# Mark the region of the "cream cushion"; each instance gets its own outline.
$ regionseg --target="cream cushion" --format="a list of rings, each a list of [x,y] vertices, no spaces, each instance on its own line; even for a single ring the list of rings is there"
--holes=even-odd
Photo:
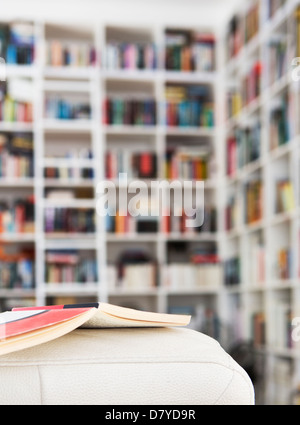
[[[248,375],[221,347],[217,341],[201,333],[185,328],[149,328],[145,329],[106,329],[98,330],[78,329],[56,340],[0,357],[0,404],[30,404],[45,405],[70,404],[74,405],[83,404],[157,404],[162,405],[203,404],[254,404],[254,390]]]

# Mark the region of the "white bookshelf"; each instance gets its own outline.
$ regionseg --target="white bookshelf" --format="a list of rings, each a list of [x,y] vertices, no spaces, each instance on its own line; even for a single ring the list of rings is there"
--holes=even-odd
[[[170,71],[164,69],[165,26],[143,28],[101,24],[88,27],[75,24],[66,25],[43,21],[34,22],[36,42],[36,61],[30,66],[8,66],[7,78],[24,77],[32,79],[35,91],[33,123],[14,123],[0,122],[0,131],[11,132],[21,131],[33,133],[35,169],[33,179],[1,179],[0,189],[16,190],[23,187],[32,190],[35,196],[35,233],[28,235],[0,235],[1,240],[12,243],[30,243],[36,251],[35,290],[25,291],[4,289],[0,291],[1,306],[10,298],[20,301],[31,299],[35,304],[44,305],[59,297],[98,300],[135,306],[141,308],[166,312],[172,306],[186,307],[208,306],[219,313],[221,287],[211,286],[188,288],[170,288],[161,285],[151,288],[107,288],[107,264],[115,262],[122,251],[129,248],[145,249],[157,261],[157,283],[163,284],[163,269],[169,259],[168,245],[174,243],[185,244],[187,248],[207,244],[218,245],[218,233],[205,232],[197,234],[172,233],[131,233],[117,234],[104,232],[105,220],[96,215],[95,233],[45,233],[44,228],[44,211],[48,207],[95,208],[97,182],[105,178],[105,152],[114,146],[118,149],[147,150],[155,152],[157,156],[157,179],[164,179],[163,161],[169,140],[177,144],[181,142],[194,146],[203,143],[216,149],[220,136],[217,125],[213,127],[168,127],[163,124],[164,117],[159,103],[165,100],[165,87],[168,83],[189,85],[204,84],[210,87],[217,103],[218,59],[215,71]],[[102,102],[108,94],[119,92],[126,94],[147,92],[158,102],[156,126],[132,125],[102,125]],[[66,250],[75,249],[81,252],[93,251],[98,264],[98,281],[81,284],[74,282],[51,284],[45,282],[45,258],[47,250]],[[107,69],[103,61],[107,42],[116,38],[122,41],[150,41],[159,47],[157,68],[153,69]],[[89,41],[98,54],[95,65],[89,66],[53,66],[47,63],[46,50],[47,42],[55,38],[75,42]],[[91,119],[59,119],[46,117],[44,112],[45,98],[60,95],[84,97],[91,108]],[[94,178],[44,178],[45,168],[58,167],[91,168],[94,173]],[[88,199],[47,199],[44,192],[49,189],[63,188],[94,189],[94,195]],[[64,158],[64,147],[72,144],[74,149],[89,148],[93,153],[93,159]],[[212,206],[218,199],[218,180],[215,176],[205,182],[205,191]],[[184,28],[193,31],[201,31],[201,28]],[[204,32],[214,32],[209,28],[203,28]],[[117,190],[125,190],[120,182]],[[220,43],[216,36],[216,47]],[[148,186],[151,181],[146,179]]]
[[[284,359],[290,364],[291,372],[283,378],[289,381],[289,404],[292,403],[292,391],[295,391],[300,382],[299,369],[299,347],[295,342],[290,346],[283,340],[279,320],[281,304],[291,309],[291,317],[299,315],[299,158],[299,127],[298,123],[299,105],[299,83],[292,81],[290,64],[293,57],[297,56],[293,45],[296,39],[294,19],[294,11],[300,2],[289,0],[268,20],[266,14],[268,2],[264,0],[259,2],[259,28],[257,33],[239,52],[235,57],[226,61],[225,70],[222,78],[226,91],[235,82],[239,82],[249,64],[257,59],[263,63],[261,94],[246,106],[235,116],[224,121],[223,135],[225,152],[227,139],[235,129],[245,127],[255,115],[261,122],[260,145],[261,149],[259,158],[245,165],[230,176],[226,175],[225,162],[223,162],[222,203],[224,212],[231,193],[244,195],[244,184],[254,176],[260,176],[264,186],[263,204],[264,210],[261,220],[247,225],[244,220],[245,206],[244,201],[240,202],[240,218],[232,230],[226,231],[224,219],[221,235],[220,247],[224,259],[239,255],[241,259],[241,283],[226,287],[227,319],[230,323],[238,317],[242,325],[235,332],[235,339],[254,339],[251,318],[254,311],[262,312],[265,318],[265,343],[256,346],[256,353],[263,356],[264,364],[264,375],[263,386],[258,395],[258,402],[269,404],[283,403],[287,393],[279,394],[275,376],[277,366]],[[294,119],[289,123],[295,127],[287,142],[270,151],[270,112],[276,98],[284,92],[295,93]],[[269,42],[285,33],[288,52],[286,72],[274,82],[269,82],[270,70]],[[289,178],[293,185],[295,202],[295,208],[289,211],[275,212],[275,182],[281,178]],[[253,275],[254,264],[251,255],[257,238],[262,239],[265,255],[264,259],[265,277],[262,282],[258,282]],[[275,266],[279,264],[278,251],[283,248],[288,248],[292,254],[290,276],[282,278],[275,273]],[[242,19],[253,4],[258,3],[254,1],[242,5],[237,13]]]

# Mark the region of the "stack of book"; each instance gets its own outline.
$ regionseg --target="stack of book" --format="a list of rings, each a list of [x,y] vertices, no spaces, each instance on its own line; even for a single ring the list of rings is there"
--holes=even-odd
[[[45,256],[46,264],[45,277],[47,283],[86,283],[97,282],[97,263],[95,258],[80,258],[79,252],[75,250],[62,250],[64,251],[55,250],[53,251],[47,251]]]
[[[263,185],[260,180],[256,180],[250,182],[246,184],[245,189],[245,198],[246,202],[245,209],[245,223],[250,224],[258,221],[263,218]]]
[[[65,66],[82,67],[86,67],[94,65],[96,61],[96,53],[95,48],[88,43],[82,42],[74,42],[55,40],[46,42],[46,64],[50,66]]]
[[[50,96],[48,94],[45,103],[45,117],[51,119],[91,119],[91,108],[90,104],[86,101],[84,102],[75,100],[67,99],[55,96]]]
[[[0,134],[0,178],[22,178],[33,177],[34,170],[33,159],[33,141],[31,135],[15,134],[7,135],[9,134]]]
[[[10,24],[0,24],[0,57],[4,58],[7,64],[29,65],[33,63],[34,59],[34,28],[33,24],[29,23],[21,22],[14,22]]]
[[[5,252],[2,247],[0,249],[0,288],[11,289],[32,289],[34,286],[34,266],[35,262],[34,257],[34,252],[31,250],[24,250],[14,254]]]
[[[166,49],[165,54],[165,66],[167,70],[180,71],[195,71],[199,72],[206,71],[213,71],[215,67],[215,39],[213,35],[208,33],[192,33],[188,31],[171,30],[167,30],[165,36]]]
[[[209,177],[209,155],[206,149],[203,153],[199,148],[191,148],[184,146],[176,148],[171,148],[167,149],[165,156],[165,177],[168,179],[183,179],[204,180]]]
[[[106,177],[110,179],[114,179],[118,178],[119,173],[127,173],[128,178],[157,178],[157,158],[155,153],[143,151],[144,152],[131,152],[127,150],[111,150],[106,153],[106,159],[105,163],[106,169]]]
[[[106,46],[105,50],[104,59],[104,64],[107,69],[112,69],[116,70],[121,69],[138,70],[136,69],[149,70],[154,70],[157,66],[157,51],[156,46],[152,43],[127,43],[109,42]]]
[[[46,233],[93,233],[95,232],[95,213],[94,209],[86,208],[58,208],[46,207],[45,210],[44,226]]]
[[[214,127],[214,105],[210,98],[208,86],[179,86],[171,85],[165,87],[166,109],[166,120],[165,125],[171,126]]]
[[[17,199],[10,203],[3,200],[0,203],[0,233],[33,233],[35,228],[34,207],[34,196],[29,197],[24,199]]]
[[[288,179],[283,179],[285,180],[280,180],[276,185],[276,207],[275,209],[276,213],[287,212],[294,210],[295,206],[295,198],[294,193],[293,186],[290,180]]]
[[[147,126],[156,124],[156,101],[151,98],[136,99],[111,97],[106,99],[103,104],[103,124],[120,125],[136,125]]]

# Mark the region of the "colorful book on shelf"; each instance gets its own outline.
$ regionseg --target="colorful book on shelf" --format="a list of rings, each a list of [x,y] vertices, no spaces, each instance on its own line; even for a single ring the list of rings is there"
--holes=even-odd
[[[183,326],[188,325],[191,316],[185,315],[176,315],[155,313],[130,309],[100,302],[96,303],[81,305],[58,305],[23,308],[17,308],[0,314],[0,355],[6,354],[45,343],[65,335],[78,328],[91,328],[98,329],[105,328],[156,327]]]
[[[157,49],[154,43],[128,42],[108,42],[105,48],[104,55],[104,64],[107,69],[112,69],[116,70],[120,69],[133,70],[152,70],[157,68]]]
[[[95,232],[95,224],[94,220],[95,210],[88,208],[58,208],[47,207],[45,210],[44,226],[46,233],[60,233],[64,234],[73,233],[82,233],[82,234]]]
[[[126,150],[111,150],[106,153],[105,160],[105,165],[106,177],[110,179],[117,179],[120,173],[127,173],[127,178],[156,178],[157,172],[157,157],[155,153],[143,151],[144,152],[130,152]]]
[[[47,65],[54,66],[86,67],[94,65],[96,61],[96,52],[94,47],[88,42],[56,40],[51,40],[46,42],[46,59]]]
[[[0,134],[0,178],[20,178],[33,177],[33,142],[31,134],[27,136],[20,134],[8,135],[3,133],[4,134]]]
[[[82,258],[77,250],[51,250],[46,252],[45,260],[46,262],[45,278],[47,283],[79,283],[83,284],[87,282],[89,283],[97,281],[97,264],[96,259],[91,256],[84,258]]]
[[[49,119],[60,119],[77,120],[82,119],[89,120],[91,117],[91,107],[88,101],[81,101],[54,96],[47,95],[45,102],[45,117]]]
[[[213,34],[207,33],[200,33],[181,30],[167,30],[165,34],[165,66],[167,70],[178,71],[193,71],[202,72],[214,70],[215,62],[215,38]]]
[[[276,195],[277,193],[276,211],[277,213],[284,212],[288,212],[294,210],[295,206],[295,199],[293,187],[292,182],[287,179],[286,179],[276,183]]]
[[[0,24],[0,56],[4,58],[7,64],[20,65],[29,65],[33,63],[34,59],[34,44],[35,40],[34,33],[34,25],[31,23],[23,22],[13,22],[9,24]]]
[[[25,199],[17,199],[11,203],[5,202],[4,200],[0,202],[0,237],[2,233],[14,234],[27,233],[34,233],[34,196],[30,196]]]
[[[24,249],[17,253],[12,253],[6,252],[5,248],[0,248],[0,288],[11,289],[32,289],[34,286],[34,266],[35,258],[34,251],[30,249]]]
[[[103,101],[103,124],[114,125],[136,125],[147,126],[156,124],[156,102],[153,98],[147,97],[141,99],[137,98],[136,99],[128,97],[128,99],[115,96],[113,97],[109,97]]]
[[[208,87],[204,85],[190,85],[186,86],[174,85],[168,85],[165,89],[165,96],[166,100],[165,105],[165,124],[168,126],[175,126],[184,127],[188,126],[195,127],[214,127],[214,105],[210,95],[210,92]]]

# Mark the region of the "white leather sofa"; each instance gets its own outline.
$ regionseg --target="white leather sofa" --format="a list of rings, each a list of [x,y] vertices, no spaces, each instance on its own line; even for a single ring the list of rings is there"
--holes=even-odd
[[[146,329],[108,329],[96,330],[78,329],[56,340],[34,347],[6,355],[0,356],[0,405],[26,404],[47,405],[69,404],[76,405],[82,404],[115,405],[185,405],[240,404],[249,405],[254,404],[254,392],[252,382],[247,374],[221,347],[217,341],[201,333],[185,328],[150,328]]]

